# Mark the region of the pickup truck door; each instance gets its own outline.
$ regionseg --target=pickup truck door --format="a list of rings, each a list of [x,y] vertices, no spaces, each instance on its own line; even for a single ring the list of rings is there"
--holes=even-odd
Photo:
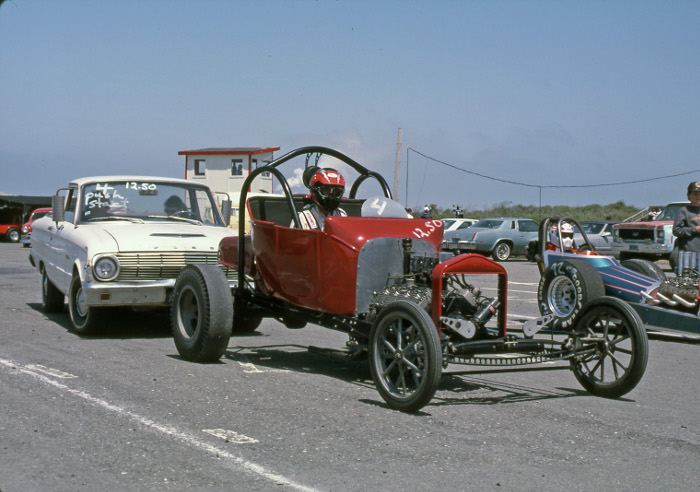
[[[68,292],[72,274],[72,267],[74,255],[74,247],[70,239],[76,227],[73,222],[75,217],[75,194],[76,190],[70,189],[66,196],[66,205],[65,220],[57,222],[55,221],[50,224],[47,229],[47,236],[44,240],[45,248],[44,252],[45,266],[49,277],[56,287],[64,293]]]

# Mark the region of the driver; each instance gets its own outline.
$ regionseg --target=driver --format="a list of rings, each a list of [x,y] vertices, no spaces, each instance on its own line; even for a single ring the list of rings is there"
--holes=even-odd
[[[334,169],[330,168],[324,168],[316,171],[309,180],[308,186],[311,192],[312,203],[306,205],[302,211],[298,213],[302,228],[307,229],[323,229],[325,218],[329,216],[340,216],[344,217],[348,215],[343,209],[338,207],[345,190],[345,181],[341,173]]]
[[[563,249],[559,243],[559,235],[558,226],[555,224],[551,227],[548,233],[547,249],[551,251],[569,251],[577,253],[573,237],[574,237],[574,233],[573,226],[567,222],[561,223],[561,238],[563,245]]]
[[[185,203],[176,195],[172,195],[164,202],[164,208],[166,215],[171,216],[183,211],[187,210]]]

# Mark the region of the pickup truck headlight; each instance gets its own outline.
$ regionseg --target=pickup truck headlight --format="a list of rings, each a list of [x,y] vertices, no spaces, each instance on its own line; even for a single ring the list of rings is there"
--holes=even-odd
[[[119,262],[116,257],[110,256],[103,256],[96,260],[93,267],[93,274],[96,279],[102,281],[110,281],[117,277],[119,270]]]

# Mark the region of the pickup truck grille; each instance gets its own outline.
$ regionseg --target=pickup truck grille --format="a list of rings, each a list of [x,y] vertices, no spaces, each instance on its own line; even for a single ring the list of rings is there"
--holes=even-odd
[[[619,228],[618,233],[620,238],[625,241],[641,241],[654,242],[655,238],[655,229],[631,229]]]
[[[154,280],[169,278],[176,278],[182,269],[188,264],[206,264],[219,265],[216,252],[207,253],[199,252],[178,253],[174,252],[159,253],[149,252],[141,252],[137,253],[124,253],[116,254],[120,264],[120,273],[115,281]],[[236,270],[220,265],[228,279],[236,280]]]

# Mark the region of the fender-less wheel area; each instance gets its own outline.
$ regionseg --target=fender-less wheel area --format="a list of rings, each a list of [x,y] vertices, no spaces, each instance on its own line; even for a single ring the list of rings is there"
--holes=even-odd
[[[666,276],[663,270],[655,263],[648,260],[640,259],[629,259],[620,262],[622,266],[636,272],[662,282],[666,280]]]
[[[593,395],[610,398],[617,398],[629,392],[639,383],[646,369],[648,357],[648,338],[639,315],[624,301],[610,297],[603,297],[589,302],[576,320],[572,337],[577,353],[571,362],[573,373],[582,386]]]
[[[602,280],[595,267],[581,260],[567,260],[554,263],[545,270],[540,281],[538,289],[538,304],[540,312],[543,316],[553,314],[556,318],[553,323],[553,329],[570,329],[576,316],[587,302],[605,295],[605,290]]]
[[[213,362],[219,360],[227,348],[231,334],[233,318],[233,306],[229,283],[221,269],[214,265],[188,265],[180,273],[176,281],[171,312],[171,326],[175,344],[179,354],[183,359],[194,362]]]
[[[80,335],[86,335],[94,333],[98,327],[102,318],[103,308],[99,308],[87,306],[81,280],[79,276],[75,274],[72,279],[70,286],[68,303],[73,332]]]
[[[411,301],[399,300],[389,304],[382,309],[375,320],[370,333],[369,355],[371,372],[378,392],[390,407],[405,412],[416,412],[428,403],[435,394],[440,380],[442,367],[442,354],[437,330],[427,312]]]
[[[512,250],[511,245],[506,242],[501,242],[497,244],[492,253],[492,258],[497,261],[505,261],[511,256]]]
[[[58,290],[48,277],[46,270],[42,268],[42,304],[43,310],[47,313],[54,313],[63,311],[64,301],[64,296],[62,292]]]

